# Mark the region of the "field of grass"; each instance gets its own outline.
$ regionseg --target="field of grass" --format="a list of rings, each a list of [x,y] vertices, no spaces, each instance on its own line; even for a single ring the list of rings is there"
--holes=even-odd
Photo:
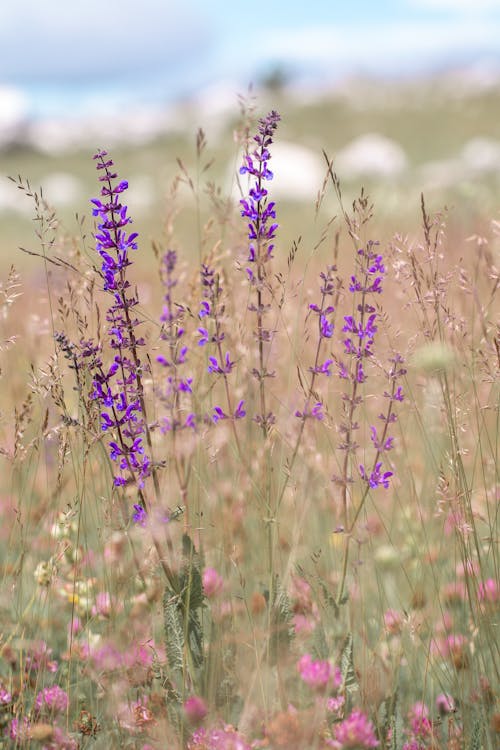
[[[0,394],[1,432],[0,747],[207,750],[371,748],[386,750],[496,750],[500,731],[498,619],[499,379],[500,372],[498,175],[486,169],[420,195],[424,163],[454,158],[471,138],[494,138],[498,100],[491,92],[441,104],[439,91],[402,97],[368,88],[353,96],[298,106],[282,94],[269,104],[282,116],[246,111],[213,137],[172,135],[138,149],[116,147],[110,155],[9,153],[5,171],[16,177],[34,221],[10,213],[2,240]],[[401,143],[409,164],[398,176],[360,179],[336,173],[335,156],[349,141],[371,130]],[[285,143],[302,144],[318,154],[323,176],[310,200],[279,199],[279,148]],[[37,190],[47,173],[73,174],[94,201],[95,215],[71,203],[56,211]],[[148,175],[151,202],[134,193],[133,176]],[[13,256],[15,242],[34,253]]]

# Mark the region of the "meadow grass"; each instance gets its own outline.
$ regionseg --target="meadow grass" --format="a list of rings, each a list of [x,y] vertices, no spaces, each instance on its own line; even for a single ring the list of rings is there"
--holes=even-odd
[[[499,224],[492,220],[482,236],[446,238],[446,213],[434,214],[421,198],[419,239],[391,233],[392,240],[378,244],[373,206],[365,193],[347,201],[328,154],[311,221],[288,246],[280,242],[280,207],[272,204],[272,150],[282,126],[274,112],[256,123],[249,112],[235,132],[247,155],[236,179],[242,200],[238,206],[212,182],[204,132],[198,131],[194,168],[181,161],[161,218],[163,229],[149,253],[129,230],[120,163],[99,151],[94,222],[82,219],[73,237],[62,228],[52,207],[20,177],[16,183],[33,203],[37,244],[30,259],[40,269],[36,283],[26,286],[13,267],[1,286],[2,464],[2,547],[0,716],[3,747],[87,748],[370,748],[496,748],[500,724],[498,700],[498,526]],[[175,227],[185,193],[192,195],[194,247],[182,248]],[[148,252],[149,272],[136,259]]]

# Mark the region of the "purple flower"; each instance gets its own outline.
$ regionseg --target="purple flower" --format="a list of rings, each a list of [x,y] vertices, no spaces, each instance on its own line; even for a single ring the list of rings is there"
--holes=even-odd
[[[212,420],[214,424],[217,424],[219,421],[227,419],[227,415],[220,406],[214,406],[213,411]]]
[[[230,374],[236,362],[230,360],[229,352],[226,352],[224,360],[220,364],[217,358],[213,356],[208,357],[210,363],[207,369],[208,373],[221,374]]]
[[[249,220],[248,225],[248,237],[251,242],[248,262],[263,262],[272,256],[273,245],[269,243],[276,235],[278,224],[271,220],[276,218],[275,205],[272,201],[268,202],[268,193],[264,185],[264,181],[272,180],[273,174],[268,167],[268,163],[271,157],[269,150],[275,130],[281,118],[278,113],[273,111],[259,121],[259,127],[258,132],[254,139],[258,147],[250,154],[246,154],[244,158],[244,165],[239,169],[242,175],[247,173],[255,178],[254,186],[249,190],[249,197],[240,201],[242,207],[241,215]]]
[[[186,378],[188,379],[180,380],[179,382],[178,389],[182,392],[187,392],[192,393],[192,389],[191,387],[193,380],[192,378]]]
[[[160,336],[165,343],[167,350],[167,354],[157,356],[157,362],[163,366],[167,372],[161,388],[157,392],[166,407],[168,414],[162,421],[162,432],[176,431],[186,427],[195,428],[194,415],[187,424],[182,415],[186,408],[192,407],[192,390],[193,378],[183,374],[183,366],[188,360],[189,349],[185,342],[185,330],[184,326],[185,314],[185,309],[183,305],[175,301],[174,292],[177,282],[175,274],[177,263],[177,254],[172,250],[167,250],[164,254],[161,261],[161,277],[164,289],[164,301],[161,319],[163,324]]]
[[[234,413],[234,419],[240,419],[246,416],[246,412],[244,408],[244,402],[242,399],[238,404],[238,405]]]
[[[210,339],[208,330],[202,327],[198,327],[198,333],[199,333],[201,337],[198,342],[199,347],[200,346],[204,346],[204,345],[209,343]]]
[[[196,418],[195,414],[191,413],[186,417],[186,419],[183,427],[195,429],[196,427]]]
[[[334,361],[332,359],[328,359],[324,361],[324,362],[313,367],[310,367],[309,370],[311,373],[320,374],[324,374],[328,376],[328,377],[332,375],[331,367]]]
[[[295,412],[295,416],[302,419],[312,418],[317,420],[321,422],[324,418],[323,408],[321,403],[317,402],[310,411],[306,407],[303,412],[298,410]]]
[[[367,381],[366,363],[373,357],[373,349],[378,330],[376,309],[370,301],[370,295],[381,293],[385,269],[382,255],[376,251],[377,243],[369,242],[366,247],[358,250],[357,257],[357,273],[351,277],[350,292],[357,295],[355,307],[356,314],[345,316],[342,331],[346,335],[343,340],[345,355],[351,362],[338,362],[339,377],[343,380],[351,380],[351,394],[344,393],[343,399],[349,405],[346,409],[346,421],[342,427],[342,432],[346,437],[341,447],[346,450],[352,450],[354,445],[351,435],[357,425],[355,421],[355,412],[364,400],[357,387]],[[394,440],[388,433],[388,426],[396,420],[396,415],[392,412],[394,402],[403,400],[402,388],[396,385],[396,379],[407,372],[400,366],[403,360],[397,354],[392,359],[393,365],[387,376],[391,384],[391,392],[383,392],[388,401],[388,406],[385,414],[381,414],[379,418],[385,423],[380,435],[375,427],[371,426],[371,441],[376,451],[372,469],[367,469],[362,463],[359,467],[360,475],[372,489],[382,486],[388,488],[392,471],[383,471],[380,456],[393,448]]]
[[[254,420],[262,429],[265,436],[275,416],[267,410],[264,379],[271,376],[265,366],[265,350],[273,340],[274,332],[267,327],[265,317],[272,307],[264,302],[270,287],[266,282],[268,273],[267,266],[273,255],[274,246],[271,241],[275,238],[278,227],[276,220],[275,202],[268,200],[268,192],[265,183],[273,178],[273,174],[268,165],[271,157],[269,148],[272,144],[274,133],[281,118],[277,112],[273,111],[259,121],[258,132],[253,138],[257,146],[252,152],[245,155],[240,174],[247,174],[254,178],[248,193],[248,197],[240,201],[242,217],[247,219],[249,245],[248,250],[248,263],[252,265],[246,269],[249,281],[255,292],[255,301],[247,308],[256,315],[256,324],[255,335],[259,345],[259,365],[256,376],[259,382],[260,397],[259,401],[261,413],[254,416]]]
[[[359,468],[360,476],[369,483],[370,488],[374,489],[382,485],[384,487],[388,490],[389,484],[389,480],[393,473],[389,471],[382,473],[382,462],[377,462],[374,468],[368,476],[364,465],[360,464]]]
[[[371,440],[378,453],[390,451],[393,447],[394,437],[386,437],[382,443],[378,435],[375,427],[371,425]]]
[[[143,527],[146,525],[147,515],[145,510],[142,505],[137,504],[133,504],[134,512],[132,518],[133,522]]]
[[[333,324],[329,323],[326,315],[322,314],[320,316],[320,333],[323,338],[332,338],[334,328]]]
[[[146,367],[139,360],[138,349],[145,341],[135,334],[140,322],[131,312],[138,303],[137,295],[131,292],[125,270],[130,266],[129,251],[137,249],[137,233],[128,234],[122,229],[133,221],[127,216],[127,207],[120,202],[120,196],[128,187],[126,180],[114,185],[117,176],[111,169],[113,163],[105,151],[100,151],[94,156],[100,173],[99,180],[102,184],[101,199],[93,199],[93,215],[97,217],[96,248],[102,260],[101,271],[105,290],[111,294],[112,302],[106,313],[107,331],[111,348],[116,352],[113,361],[106,372],[95,347],[82,344],[82,356],[92,358],[90,366],[93,372],[93,389],[90,396],[106,408],[101,413],[101,431],[109,431],[120,439],[110,441],[110,458],[120,467],[114,478],[114,486],[123,486],[133,481],[141,488],[150,473],[150,458],[146,456],[140,438],[146,428],[143,406],[143,391],[140,371]]]
[[[209,301],[205,299],[206,300],[202,300],[200,307],[199,318],[201,319],[209,315],[210,315],[211,310]]]
[[[320,283],[321,299],[320,304],[310,302],[309,307],[310,314],[317,316],[318,336],[314,365],[308,368],[311,375],[305,406],[302,411],[296,410],[295,415],[304,421],[310,417],[319,421],[325,419],[321,402],[317,401],[311,409],[310,405],[315,389],[316,376],[322,375],[331,376],[334,360],[329,358],[321,362],[322,349],[324,340],[333,337],[334,325],[329,318],[334,314],[335,308],[327,303],[329,297],[333,295],[335,288],[335,281],[334,274],[336,270],[336,266],[328,266],[325,272],[320,273],[321,285]]]

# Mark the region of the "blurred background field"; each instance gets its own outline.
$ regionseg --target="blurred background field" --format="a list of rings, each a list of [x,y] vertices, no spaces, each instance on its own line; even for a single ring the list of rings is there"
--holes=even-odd
[[[272,188],[281,227],[279,247],[287,254],[293,241],[304,234],[303,226],[314,217],[314,206],[326,172],[323,150],[333,159],[348,205],[363,185],[375,204],[376,227],[381,240],[387,240],[396,232],[414,232],[419,224],[421,191],[433,212],[448,207],[449,231],[468,235],[481,232],[484,224],[497,215],[500,190],[500,140],[497,136],[500,117],[500,78],[479,92],[452,76],[435,80],[389,83],[350,80],[339,89],[302,101],[300,93],[263,89],[255,92],[254,104],[257,115],[274,107],[282,114],[283,122],[273,158],[275,177]],[[96,146],[108,146],[107,140],[119,140],[112,148],[114,157],[130,183],[129,199],[142,248],[149,248],[153,239],[161,240],[163,218],[169,210],[169,190],[176,175],[180,173],[178,158],[200,189],[201,222],[208,210],[206,182],[214,182],[223,196],[238,201],[237,171],[242,152],[233,138],[240,117],[236,90],[223,111],[207,117],[200,102],[193,101],[172,107],[171,124],[165,131],[138,143],[98,133],[80,146],[41,148],[19,144],[5,146],[1,154],[0,207],[1,222],[0,261],[4,269],[12,263],[27,270],[34,264],[19,252],[18,246],[35,249],[32,218],[33,205],[6,176],[23,176],[53,206],[66,234],[79,234],[76,215],[89,217],[89,200],[95,193],[92,154]],[[181,212],[177,222],[176,245],[190,258],[198,255],[193,212],[197,206],[192,192],[184,185]],[[196,157],[196,136],[199,126],[206,131],[207,144],[203,163],[212,162],[210,170],[200,175]],[[323,204],[323,216],[336,214],[338,209],[331,195]],[[87,233],[93,226],[87,220]]]
[[[466,235],[481,232],[481,227],[497,214],[500,183],[500,61],[497,44],[500,15],[498,2],[450,2],[446,0],[370,3],[359,0],[342,9],[331,3],[272,3],[262,24],[249,13],[219,2],[160,3],[146,0],[139,15],[131,3],[107,4],[95,22],[94,4],[76,4],[70,12],[51,0],[43,4],[24,3],[22,8],[2,8],[0,19],[0,221],[0,263],[5,270],[13,262],[28,271],[34,264],[16,248],[33,248],[32,205],[6,177],[21,175],[52,204],[68,235],[80,234],[75,215],[89,215],[89,199],[95,194],[92,155],[97,148],[110,148],[130,184],[129,202],[143,247],[160,238],[171,185],[182,163],[200,189],[199,201],[186,189],[176,227],[176,241],[186,257],[197,256],[195,228],[205,219],[203,191],[208,180],[220,188],[222,197],[239,198],[236,176],[242,153],[233,136],[240,120],[240,97],[255,106],[255,118],[274,108],[283,115],[273,161],[276,176],[272,193],[279,205],[280,247],[286,254],[314,213],[314,204],[325,175],[324,149],[333,160],[348,204],[363,185],[374,203],[379,238],[417,230],[421,191],[433,212],[449,206],[448,227]],[[197,175],[195,140],[200,126],[206,134],[205,162],[214,160],[209,172]],[[334,200],[322,204],[325,219],[338,212]],[[101,59],[103,49],[110,49],[110,62]],[[200,213],[194,222],[192,211],[195,204]]]

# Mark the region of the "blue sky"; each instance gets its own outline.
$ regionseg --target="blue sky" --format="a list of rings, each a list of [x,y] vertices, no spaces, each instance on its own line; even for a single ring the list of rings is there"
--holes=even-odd
[[[500,61],[500,0],[319,0],[265,0],[263,4],[222,0],[74,0],[65,4],[61,0],[26,0],[0,3],[0,84],[16,85],[45,101],[64,99],[56,93],[65,88],[67,102],[77,102],[82,91],[119,91],[125,94],[167,98],[192,93],[202,87],[228,80],[244,85],[276,65],[311,78],[334,78],[349,73],[396,75],[435,69],[489,57]]]

